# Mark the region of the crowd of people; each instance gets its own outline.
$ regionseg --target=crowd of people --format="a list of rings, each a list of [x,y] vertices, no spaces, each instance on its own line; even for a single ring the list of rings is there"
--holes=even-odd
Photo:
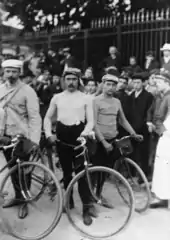
[[[153,191],[157,197],[156,202],[150,204],[152,208],[162,207],[167,207],[170,193],[170,164],[167,151],[169,138],[169,129],[170,101],[170,44],[166,43],[161,49],[163,56],[160,63],[154,57],[153,52],[149,51],[146,55],[146,61],[143,67],[139,66],[135,57],[130,57],[129,67],[121,67],[121,58],[116,48],[112,46],[109,49],[109,56],[101,63],[99,67],[101,79],[95,79],[95,74],[91,66],[87,68],[83,74],[81,72],[81,66],[71,54],[69,47],[60,51],[59,57],[54,51],[49,50],[47,54],[41,53],[37,57],[35,54],[28,57],[18,56],[19,60],[13,59],[2,59],[2,73],[0,89],[0,128],[1,136],[6,136],[11,137],[21,133],[37,144],[39,144],[42,128],[44,129],[48,144],[52,146],[59,139],[67,144],[76,145],[78,136],[89,136],[94,130],[97,142],[96,150],[92,159],[93,164],[112,167],[116,157],[114,145],[114,139],[128,135],[133,137],[132,142],[134,150],[131,157],[143,170],[149,181],[153,178]],[[73,149],[58,142],[57,147],[58,155],[64,175],[64,186],[66,189],[72,177],[72,166],[75,160],[75,153]],[[79,182],[79,192],[83,205],[83,220],[86,225],[92,224],[92,217],[96,217],[95,208],[91,202],[90,195],[85,178]],[[16,188],[16,198],[11,202],[5,203],[4,207],[9,207],[22,204],[17,199],[22,197]],[[28,213],[28,207],[25,203],[18,215],[23,219]],[[11,152],[7,152],[5,155],[7,161],[9,161]],[[103,198],[106,207],[111,208],[110,204]],[[74,208],[74,202],[72,198],[70,204],[70,208]],[[163,157],[165,162],[162,168],[160,162]],[[17,180],[15,176],[12,180],[14,186]],[[55,123],[56,130],[53,133],[53,123]],[[166,144],[158,143],[165,140]],[[83,170],[80,167],[78,171]]]

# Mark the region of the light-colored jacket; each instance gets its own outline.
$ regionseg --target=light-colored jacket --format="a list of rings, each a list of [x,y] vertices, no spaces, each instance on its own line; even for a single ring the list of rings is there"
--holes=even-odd
[[[21,86],[15,96],[10,101],[5,109],[6,113],[6,118],[5,135],[12,136],[14,136],[18,134],[22,134],[34,142],[38,144],[40,140],[41,133],[42,121],[39,112],[39,103],[38,98],[34,90],[29,86],[23,83],[22,84],[20,80],[19,79],[16,85],[13,90],[14,90],[20,86]],[[5,96],[11,89],[9,90],[6,83],[1,85],[0,86],[0,107],[6,99],[2,97]]]

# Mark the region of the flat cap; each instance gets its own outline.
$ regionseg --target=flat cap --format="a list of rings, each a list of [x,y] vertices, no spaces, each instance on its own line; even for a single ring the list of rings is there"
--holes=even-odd
[[[149,80],[149,73],[147,72],[139,72],[141,73],[136,73],[132,75],[132,79],[139,79],[143,81],[147,80],[148,78]]]
[[[107,74],[102,77],[102,82],[109,81],[113,82],[118,83],[118,77],[111,74]]]
[[[1,68],[5,68],[9,67],[21,69],[23,65],[23,62],[19,60],[13,59],[10,59],[3,61],[1,65],[3,67]]]
[[[63,73],[63,77],[67,76],[65,75],[70,75],[70,74],[74,75],[78,77],[80,77],[81,73],[81,70],[77,68],[74,68],[70,67],[66,69]]]

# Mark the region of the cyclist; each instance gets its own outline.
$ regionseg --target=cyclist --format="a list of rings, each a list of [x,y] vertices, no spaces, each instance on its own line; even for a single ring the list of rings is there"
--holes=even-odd
[[[123,112],[121,104],[119,100],[113,97],[113,93],[117,90],[116,89],[118,82],[118,77],[110,74],[105,74],[102,79],[103,85],[103,93],[95,98],[93,102],[94,118],[94,128],[97,140],[98,140],[97,146],[97,150],[93,161],[95,165],[113,167],[113,163],[118,157],[117,153],[114,149],[114,141],[118,135],[118,130],[117,126],[119,122],[124,129],[132,136],[138,140],[142,140],[142,136],[136,134],[136,133],[126,119]],[[105,206],[109,208],[112,206],[109,203],[105,202]],[[104,178],[103,181],[104,184]],[[104,203],[104,198],[103,201]]]
[[[10,139],[18,134],[22,134],[33,142],[37,144],[39,143],[41,132],[41,119],[39,113],[39,104],[37,96],[35,92],[31,87],[20,81],[19,77],[22,66],[22,62],[18,60],[10,59],[2,62],[2,67],[4,71],[4,75],[5,83],[0,86],[0,108],[1,114],[0,125],[1,135],[0,136],[1,142],[5,136]],[[21,200],[23,197],[20,190],[17,185],[19,185],[18,176],[12,176],[12,181],[15,192],[15,198],[7,202],[3,205],[3,208],[7,208],[12,207],[17,205],[21,205],[18,213],[20,218],[25,218],[28,214],[28,209],[27,204],[23,204]],[[11,161],[11,154],[13,150],[9,149],[4,152],[7,162]],[[10,167],[14,167],[15,163],[10,165]]]
[[[67,68],[63,75],[65,87],[65,89],[63,92],[56,95],[52,98],[50,105],[44,120],[44,128],[46,136],[48,141],[52,146],[56,141],[56,137],[60,140],[57,144],[58,155],[59,157],[64,176],[64,184],[65,190],[72,179],[73,168],[73,164],[75,167],[76,159],[76,154],[75,149],[67,145],[77,145],[77,138],[80,136],[88,136],[92,130],[94,125],[93,118],[92,100],[89,100],[88,96],[78,90],[80,83],[80,70],[75,68]],[[90,201],[90,192],[85,179],[79,181],[78,189],[83,205],[83,220],[85,225],[90,225],[92,222],[92,216],[95,217],[94,207],[89,205]],[[57,124],[56,129],[56,136],[52,136],[52,120],[55,115]],[[84,159],[80,157],[78,160],[79,163],[82,163],[80,167],[76,168],[75,172],[77,173],[83,169],[83,163]],[[70,208],[74,207],[73,197],[70,202]]]

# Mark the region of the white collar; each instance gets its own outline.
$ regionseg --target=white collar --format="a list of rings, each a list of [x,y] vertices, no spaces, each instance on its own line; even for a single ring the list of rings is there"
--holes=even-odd
[[[135,96],[136,98],[140,95],[143,90],[142,88],[140,91],[135,91]]]

